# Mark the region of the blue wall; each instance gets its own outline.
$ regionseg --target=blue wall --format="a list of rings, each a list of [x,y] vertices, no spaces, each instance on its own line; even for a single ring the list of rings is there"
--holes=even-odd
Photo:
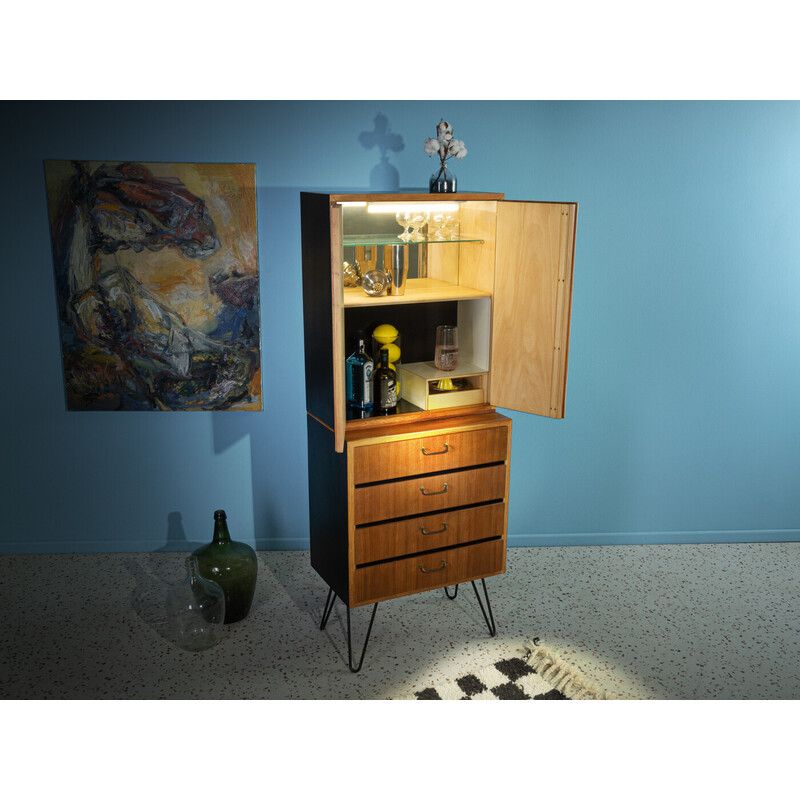
[[[461,190],[503,191],[508,198],[578,201],[579,211],[566,420],[557,421],[514,413],[509,545],[595,544],[697,541],[800,540],[800,104],[750,102],[236,102],[2,103],[2,143],[7,162],[2,176],[4,390],[0,396],[6,476],[1,484],[4,520],[0,530],[0,552],[141,551],[188,548],[210,539],[213,509],[226,508],[233,537],[267,549],[307,548],[306,465],[300,267],[299,191],[366,190],[379,155],[358,142],[381,112],[406,146],[390,156],[404,188],[423,188],[432,167],[421,146],[443,114],[470,151],[457,170]],[[258,184],[264,413],[65,412],[43,168],[44,158],[165,161],[256,162]]]

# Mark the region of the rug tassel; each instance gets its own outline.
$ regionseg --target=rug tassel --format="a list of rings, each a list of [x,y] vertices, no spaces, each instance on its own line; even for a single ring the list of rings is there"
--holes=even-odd
[[[542,677],[568,698],[573,700],[586,699],[615,699],[609,693],[600,690],[586,680],[579,671],[554,654],[547,648],[538,644],[538,639],[528,643],[529,655],[526,662]]]

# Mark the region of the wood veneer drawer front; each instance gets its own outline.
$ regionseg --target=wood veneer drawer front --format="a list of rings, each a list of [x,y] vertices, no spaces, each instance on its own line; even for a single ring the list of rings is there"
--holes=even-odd
[[[470,581],[502,573],[505,567],[505,540],[495,540],[437,552],[405,558],[355,569],[354,584],[354,605],[361,605],[400,596]]]
[[[448,510],[430,515],[355,529],[355,563],[362,564],[401,556],[504,535],[506,503],[498,502],[489,505],[457,510]]]
[[[418,437],[378,444],[359,446],[354,449],[354,483],[358,484],[403,477],[430,472],[446,470],[506,460],[508,449],[508,427],[504,425],[451,433]]]
[[[430,476],[416,477],[354,489],[354,506],[353,523],[358,525],[389,520],[400,517],[422,514],[463,505],[482,503],[505,498],[506,468],[504,464]]]

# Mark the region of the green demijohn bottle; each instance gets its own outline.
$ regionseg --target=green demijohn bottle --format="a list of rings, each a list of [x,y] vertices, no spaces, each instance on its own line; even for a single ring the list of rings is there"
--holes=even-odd
[[[224,510],[216,510],[214,514],[214,533],[212,542],[197,549],[193,554],[197,559],[200,573],[203,577],[216,583],[223,589],[225,597],[225,624],[236,622],[245,618],[249,612],[255,591],[258,567],[255,551],[245,543],[232,541],[229,534]]]

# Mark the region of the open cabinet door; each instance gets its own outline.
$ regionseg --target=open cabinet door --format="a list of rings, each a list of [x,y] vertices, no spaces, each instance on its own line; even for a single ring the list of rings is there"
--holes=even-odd
[[[493,300],[490,403],[494,406],[556,418],[564,417],[577,208],[577,204],[499,201],[497,207],[496,255]]]
[[[341,453],[344,449],[346,418],[345,401],[346,390],[345,369],[345,360],[348,355],[345,350],[343,303],[343,249],[333,247],[331,261],[332,328],[331,332],[333,361],[333,400],[335,452]],[[331,235],[331,242],[341,241],[342,223],[342,209],[340,204],[332,204],[330,213]]]
[[[328,195],[301,193],[302,235],[304,344],[306,405],[307,414],[334,434],[336,452],[342,452],[344,448],[345,420],[345,348],[343,324],[343,304],[342,247],[331,249],[331,241],[340,241],[341,217],[341,205],[331,204]]]

